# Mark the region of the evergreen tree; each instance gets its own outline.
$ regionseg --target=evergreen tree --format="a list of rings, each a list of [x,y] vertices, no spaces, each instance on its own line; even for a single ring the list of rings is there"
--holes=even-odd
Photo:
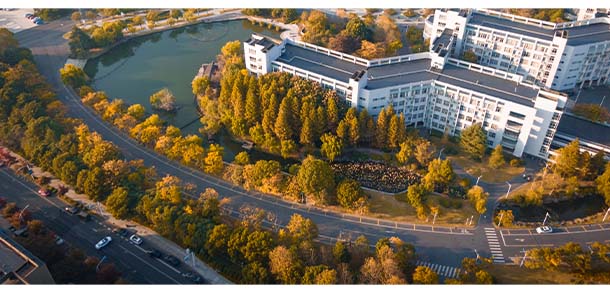
[[[484,155],[486,147],[486,136],[479,122],[468,127],[462,131],[460,138],[460,144],[463,150],[470,155],[472,159],[481,160]]]
[[[489,159],[489,166],[495,169],[497,169],[505,165],[505,161],[503,153],[503,150],[501,145],[497,145],[491,155]]]
[[[377,118],[375,141],[374,141],[377,148],[385,148],[387,145],[387,140],[388,122],[388,118],[386,114],[386,110],[384,107],[380,112]]]
[[[329,133],[325,133],[321,138],[322,143],[321,150],[322,155],[323,155],[332,162],[336,157],[341,155],[343,148],[343,144],[342,139]]]
[[[596,187],[599,193],[603,195],[605,199],[606,205],[610,206],[610,161],[607,165],[606,163],[606,169],[604,173],[596,179]]]
[[[576,139],[571,142],[562,148],[557,150],[557,155],[555,158],[554,170],[564,178],[576,175],[577,174],[580,161],[581,157],[579,147],[579,141],[580,140]]]
[[[338,125],[336,131],[337,136],[341,141],[344,144],[348,144],[349,138],[349,127],[348,123],[344,120],[341,120]]]
[[[245,116],[246,121],[248,126],[250,127],[261,120],[261,110],[260,101],[257,94],[256,89],[256,82],[252,78],[249,83],[248,91],[246,95]]]
[[[400,143],[400,137],[401,133],[400,126],[401,128],[399,117],[396,115],[392,115],[394,116],[391,116],[389,124],[387,140],[387,144],[389,148],[394,149],[398,147]]]
[[[452,168],[451,164],[449,160],[434,159],[430,163],[428,167],[428,172],[423,179],[423,183],[430,189],[435,190],[445,190],[449,185],[455,178],[455,174]]]
[[[290,117],[291,115],[290,111],[291,111],[288,99],[283,99],[280,105],[280,110],[279,110],[277,118],[275,122],[274,131],[277,137],[281,140],[290,140],[293,134],[292,130]]]
[[[361,135],[360,134],[360,126],[359,121],[357,117],[354,117],[349,119],[349,144],[352,146],[357,146],[360,140]]]
[[[324,133],[327,128],[331,128],[328,125],[326,110],[321,106],[318,106],[316,110],[316,118],[312,119],[314,132],[314,137],[319,137]]]
[[[313,145],[314,141],[314,131],[312,123],[310,118],[306,118],[300,133],[300,143],[303,145]]]
[[[333,131],[338,126],[339,120],[339,109],[337,103],[335,99],[330,97],[326,99],[326,119],[328,126],[327,130]]]

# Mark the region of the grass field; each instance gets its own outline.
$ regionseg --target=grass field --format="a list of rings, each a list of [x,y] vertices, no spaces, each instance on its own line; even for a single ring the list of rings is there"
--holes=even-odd
[[[418,219],[414,208],[406,202],[406,197],[405,193],[393,196],[371,191],[364,191],[372,197],[369,200],[370,206],[368,215],[376,218],[389,219],[399,221],[425,223],[431,224],[433,219],[433,214],[428,216],[428,221]],[[447,225],[463,225],[468,217],[474,216],[473,223],[478,219],[478,215],[469,201],[465,200],[443,197],[436,195],[429,195],[426,201],[426,205],[431,206],[439,206],[439,213],[434,224]]]
[[[501,183],[509,180],[516,176],[520,175],[525,171],[525,167],[514,167],[509,165],[508,163],[504,166],[498,169],[491,168],[488,164],[488,159],[486,156],[481,163],[473,160],[472,160],[464,155],[458,155],[454,156],[450,156],[449,159],[462,168],[469,174],[475,177],[482,175],[481,180],[490,183]]]
[[[490,273],[496,280],[497,284],[574,284],[577,280],[575,276],[570,274],[558,271],[532,270],[525,268],[521,268],[517,265],[497,265],[489,264],[483,269]]]

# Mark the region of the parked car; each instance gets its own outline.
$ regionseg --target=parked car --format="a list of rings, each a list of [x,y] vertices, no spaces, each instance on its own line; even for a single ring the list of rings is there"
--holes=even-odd
[[[95,246],[96,249],[99,250],[104,247],[108,245],[112,240],[113,239],[109,236],[107,236],[100,240]]]
[[[123,228],[117,228],[119,229],[114,229],[113,232],[118,234],[119,236],[126,237],[129,233],[129,231],[127,229]]]
[[[40,25],[44,24],[44,21],[41,19],[40,19],[33,21],[35,23],[33,24]]]
[[[84,211],[80,211],[77,215],[79,218],[85,221],[90,221],[91,219],[91,215],[88,213]]]
[[[549,226],[541,226],[536,228],[536,232],[539,234],[552,233],[553,231],[553,229]]]
[[[148,252],[149,256],[153,257],[154,258],[159,258],[163,257],[163,255],[159,250],[153,249],[152,250]]]
[[[180,266],[180,262],[176,257],[169,255],[167,255],[163,257],[163,259],[164,261],[172,266],[176,267]]]
[[[55,234],[54,239],[56,245],[60,245],[64,244],[65,241],[60,237],[60,236],[56,235]]]
[[[33,14],[29,13],[26,13],[25,16],[25,18],[30,19],[31,16],[32,18]]]
[[[141,245],[143,241],[140,237],[134,234],[129,237],[129,241],[137,245]]]

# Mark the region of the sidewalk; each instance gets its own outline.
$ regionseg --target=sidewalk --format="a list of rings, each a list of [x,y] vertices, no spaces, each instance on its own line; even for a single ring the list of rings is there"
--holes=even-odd
[[[170,254],[181,260],[185,255],[185,250],[175,243],[161,236],[153,230],[149,228],[132,221],[116,219],[110,214],[106,212],[104,205],[91,200],[85,195],[76,193],[72,187],[63,195],[73,200],[79,202],[85,206],[91,211],[99,215],[102,221],[111,225],[122,228],[128,228],[143,237],[153,245],[167,254]],[[191,267],[211,284],[234,284],[196,257],[195,267]],[[56,178],[50,173],[42,170],[40,167],[32,166],[31,168],[33,176],[38,177],[45,176],[51,178],[49,185],[55,188],[62,186],[68,186],[63,182]],[[19,161],[23,161],[29,164],[30,163],[17,154],[11,151],[11,155]]]

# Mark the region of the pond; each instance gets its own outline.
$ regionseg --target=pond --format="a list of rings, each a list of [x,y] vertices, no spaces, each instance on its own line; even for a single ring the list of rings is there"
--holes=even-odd
[[[551,203],[546,203],[541,206],[526,206],[522,207],[516,206],[511,206],[507,208],[512,209],[516,221],[527,222],[543,222],[546,212],[549,212],[553,221],[564,221],[573,220],[579,218],[583,218],[601,212],[607,208],[604,203],[604,199],[602,196],[593,194],[577,198],[571,200],[567,200]],[[504,207],[500,209],[506,209]]]
[[[191,83],[201,64],[214,61],[223,45],[230,41],[238,40],[243,41],[249,38],[253,32],[279,39],[279,33],[265,28],[253,25],[247,20],[232,21],[198,24],[133,39],[119,45],[100,57],[88,61],[85,70],[93,80],[93,87],[97,90],[105,91],[110,98],[120,98],[129,104],[142,104],[149,113],[153,113],[148,99],[152,94],[166,87],[175,95],[179,109],[175,114],[159,113],[162,118],[171,124],[180,128],[184,134],[198,134],[198,130],[201,125],[198,120],[198,115],[191,88]],[[236,153],[242,150],[240,145],[221,135],[217,140],[225,147],[225,159],[231,160]],[[253,157],[279,160],[274,156],[256,153]]]

